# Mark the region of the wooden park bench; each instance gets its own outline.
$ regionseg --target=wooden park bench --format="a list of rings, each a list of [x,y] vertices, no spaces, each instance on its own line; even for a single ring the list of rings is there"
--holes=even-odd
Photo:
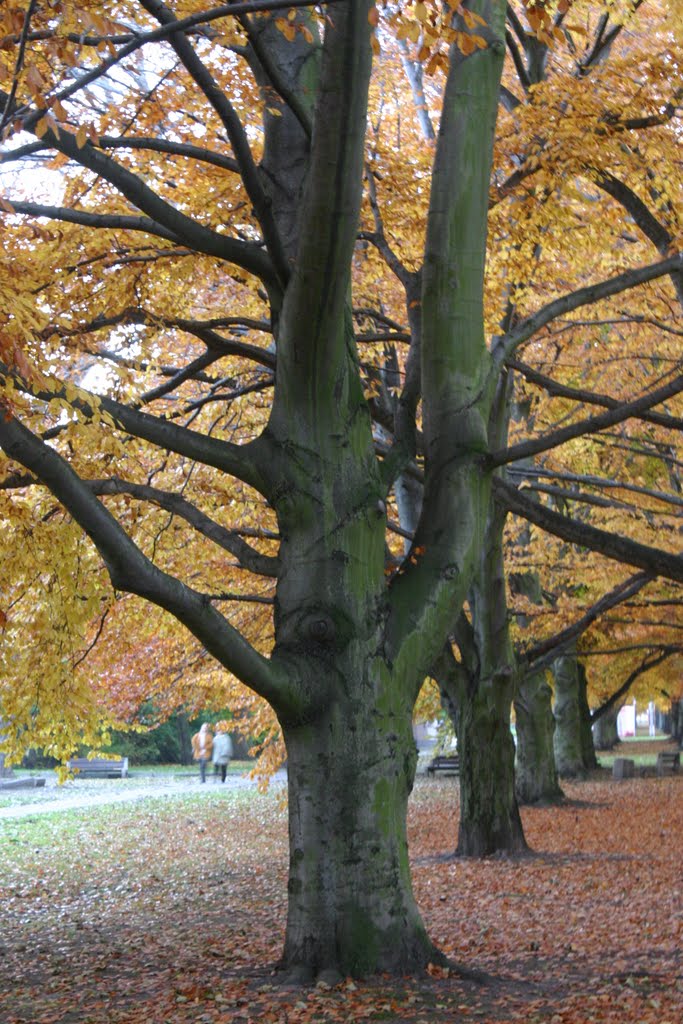
[[[436,755],[427,767],[427,773],[432,776],[437,772],[448,772],[454,774],[459,774],[459,755]]]
[[[128,777],[128,757],[111,759],[99,758],[89,759],[85,757],[71,759],[67,763],[68,768],[73,771],[77,771],[82,775],[92,775],[104,777]]]
[[[680,753],[672,750],[670,751],[660,751],[657,756],[657,775],[662,776],[668,773],[673,773],[680,770]]]

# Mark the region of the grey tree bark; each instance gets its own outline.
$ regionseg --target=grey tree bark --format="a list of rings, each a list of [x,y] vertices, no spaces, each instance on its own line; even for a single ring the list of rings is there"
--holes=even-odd
[[[564,798],[559,782],[554,749],[555,720],[552,709],[552,691],[545,678],[545,672],[524,674],[518,683],[514,700],[516,727],[516,791],[519,804],[556,803]]]
[[[587,701],[585,673],[575,654],[571,652],[556,659],[551,666],[555,690],[554,711],[556,726],[554,744],[557,769],[560,776],[570,778],[583,777],[597,766],[593,744],[590,722],[590,714]]]
[[[603,715],[595,720],[592,727],[594,746],[597,751],[608,751],[613,749],[620,741],[617,729],[617,719],[621,704],[616,704]]]
[[[456,663],[450,650],[445,652],[436,667],[435,674],[454,709],[460,759],[460,814],[457,853],[463,856],[483,857],[496,854],[517,855],[527,850],[515,789],[515,749],[510,728],[510,716],[515,684],[515,660],[509,633],[506,578],[502,537],[507,514],[490,501],[485,517],[479,556],[468,596],[469,614],[461,613],[454,634],[461,658]],[[502,444],[507,435],[510,410],[509,398],[510,378],[504,374],[499,382],[489,416],[488,437],[491,448]]]

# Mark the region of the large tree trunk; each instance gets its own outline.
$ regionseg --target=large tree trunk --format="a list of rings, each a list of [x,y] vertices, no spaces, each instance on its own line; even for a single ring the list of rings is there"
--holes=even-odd
[[[322,972],[357,975],[380,969],[399,974],[440,958],[427,936],[414,899],[411,884],[406,833],[407,800],[413,784],[416,756],[409,710],[368,716],[357,700],[335,699],[315,724],[284,729],[288,755],[290,860],[289,881],[289,907],[283,963],[302,981]]]
[[[378,461],[354,333],[350,286],[365,166],[368,85],[371,67],[371,0],[348,0],[327,19],[317,89],[307,89],[316,111],[302,99],[293,118],[266,112],[266,147],[258,172],[248,151],[248,133],[212,86],[185,36],[169,31],[169,42],[213,101],[226,126],[260,230],[251,245],[231,239],[247,271],[258,275],[268,295],[277,357],[274,394],[267,427],[246,444],[173,433],[177,448],[254,488],[277,513],[279,550],[263,571],[278,579],[273,609],[275,646],[267,658],[215,606],[222,588],[199,591],[155,566],[59,455],[19,424],[0,422],[2,446],[45,480],[99,548],[114,587],[141,595],[175,615],[217,660],[271,704],[281,724],[288,751],[291,859],[288,922],[282,966],[296,976],[413,970],[438,957],[424,930],[412,895],[406,839],[406,806],[416,764],[410,714],[426,673],[446,641],[478,563],[492,477],[481,460],[488,450],[486,427],[496,377],[485,341],[483,290],[492,148],[504,54],[504,5],[477,0],[492,43],[468,55],[453,44],[433,173],[422,282],[423,344],[414,346],[415,392],[406,403],[409,423],[388,457]],[[409,555],[397,571],[385,576],[386,507],[394,482],[416,456],[415,410],[421,396],[425,500]],[[303,45],[289,49],[269,27],[248,29],[251,56],[280,97],[309,88],[302,78],[317,78],[318,53],[297,64]],[[503,701],[486,728],[483,702],[476,703],[476,739],[492,727],[511,766],[511,740],[506,726],[511,696],[486,666],[482,698]],[[207,252],[224,252],[223,236],[192,224]],[[139,416],[136,430],[164,447],[169,433]],[[79,147],[85,166],[109,163],[93,146]],[[509,842],[502,809],[493,815],[493,834]],[[498,769],[489,763],[486,794],[502,788]],[[136,414],[117,404],[117,425],[123,430]],[[159,3],[145,3],[165,25],[173,16]],[[514,802],[511,768],[505,799]],[[178,211],[170,210],[171,223],[185,225]],[[151,209],[168,208],[141,193]],[[276,179],[263,195],[262,179]]]
[[[516,768],[516,792],[519,803],[556,803],[563,799],[555,762],[554,745],[555,721],[552,710],[552,692],[545,679],[544,672],[525,676],[518,686],[514,702],[516,721],[517,753]]]

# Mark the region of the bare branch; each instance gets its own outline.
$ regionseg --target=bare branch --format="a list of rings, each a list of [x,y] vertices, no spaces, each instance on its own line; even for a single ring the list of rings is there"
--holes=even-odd
[[[674,506],[683,508],[683,499],[674,494],[655,490],[628,482],[599,477],[590,474],[586,475],[560,472],[534,467],[530,469],[524,467],[510,466],[507,471],[511,476],[531,478],[542,477],[560,480],[600,488],[624,490],[642,495]]]
[[[75,395],[67,393],[66,387],[57,381],[51,390],[32,387],[16,373],[0,362],[0,379],[10,377],[21,390],[43,401],[61,397],[88,419],[105,411],[117,427],[132,435],[168,450],[213,467],[244,481],[266,496],[269,490],[268,473],[268,461],[269,443],[261,437],[242,446],[213,438],[170,422],[165,418],[151,415],[136,410],[105,396],[97,396],[80,387]]]
[[[532,674],[548,666],[561,652],[567,645],[575,640],[595,621],[606,612],[624,602],[639,592],[647,583],[651,582],[654,577],[646,573],[640,573],[620,583],[596,602],[577,620],[561,632],[529,649],[519,652],[519,662]]]
[[[138,150],[145,150],[183,157],[212,165],[233,173],[239,173],[239,165],[235,159],[199,146],[156,138],[156,139],[147,138],[100,136],[96,142],[103,149],[120,148]]]
[[[241,539],[238,533],[227,529],[205,514],[192,503],[180,495],[147,485],[138,484],[116,477],[104,480],[83,480],[84,485],[89,487],[98,496],[127,494],[142,501],[150,502],[184,520],[198,532],[235,556],[242,567],[256,574],[272,578],[276,576],[279,562],[277,558],[261,554]]]
[[[540,329],[559,317],[573,310],[615,295],[639,285],[669,274],[683,271],[683,255],[677,254],[657,263],[627,271],[601,282],[584,287],[550,302],[515,326],[512,330],[498,340],[493,357],[499,362],[507,361],[518,346],[540,331]]]
[[[140,596],[167,610],[186,626],[214,657],[265,698],[275,703],[286,689],[287,681],[270,662],[255,650],[211,604],[207,597],[163,572],[144,556],[112,515],[57,452],[34,435],[13,416],[8,413],[0,417],[0,445],[9,457],[36,475],[63,505],[94,543],[106,566],[114,587]]]
[[[653,548],[576,521],[555,512],[524,496],[522,492],[495,476],[493,482],[493,492],[497,502],[517,515],[538,526],[545,531],[574,544],[597,552],[612,560],[641,569],[652,575],[683,582],[683,557],[659,549]]]
[[[612,409],[620,408],[624,404],[619,400],[609,396],[582,389],[574,388],[564,385],[537,371],[527,364],[519,360],[511,359],[506,361],[506,365],[520,373],[526,380],[541,387],[552,397],[560,397],[569,398],[581,403],[597,405]],[[656,423],[669,429],[683,430],[683,419],[669,416],[665,414],[648,411],[643,411],[637,418],[649,422]]]
[[[265,240],[280,286],[284,287],[289,277],[289,265],[275,220],[270,202],[263,188],[251,151],[246,132],[234,108],[198,55],[187,37],[180,31],[174,31],[169,37],[169,41],[187,71],[219,116],[226,130],[240,169],[240,174]],[[178,21],[173,13],[159,0],[139,0],[142,6],[162,25],[177,25]]]
[[[486,461],[489,466],[498,466],[523,459],[558,446],[573,438],[597,432],[631,417],[680,393],[683,389],[683,373],[670,383],[632,402],[615,407],[609,411],[557,430],[537,439],[528,441],[491,453]]]

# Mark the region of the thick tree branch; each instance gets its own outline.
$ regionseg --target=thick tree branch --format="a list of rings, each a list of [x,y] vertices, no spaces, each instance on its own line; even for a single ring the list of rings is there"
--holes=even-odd
[[[489,494],[489,478],[477,463],[478,454],[487,448],[487,424],[494,387],[491,363],[485,340],[483,300],[487,213],[495,127],[504,54],[504,6],[484,0],[476,4],[475,12],[485,20],[492,40],[486,50],[465,57],[456,45],[452,46],[433,170],[422,276],[422,303],[421,380],[425,466],[424,500],[412,551],[390,586],[390,615],[387,626],[389,656],[414,670],[427,672],[438,651],[439,639],[452,625],[474,571]],[[412,666],[415,655],[428,658],[426,665]],[[458,529],[453,529],[453,509],[458,508]]]
[[[526,380],[541,387],[552,397],[561,397],[568,398],[581,403],[601,406],[611,409],[616,409],[624,405],[621,401],[612,397],[582,389],[566,386],[535,370],[527,364],[519,360],[511,359],[506,361],[506,365],[520,373]],[[644,411],[633,417],[648,422],[652,422],[671,430],[683,430],[683,419],[670,416],[666,414],[648,411]]]
[[[249,17],[245,16],[239,20],[247,36],[250,45],[271,87],[280,97],[296,118],[305,134],[310,139],[312,132],[312,125],[310,115],[294,91],[290,89],[271,57],[267,47],[263,45],[259,32],[255,31],[254,25]]]
[[[595,171],[595,180],[601,189],[612,197],[631,214],[636,224],[662,255],[667,253],[672,242],[672,236],[635,192],[608,171]]]
[[[683,373],[668,384],[630,403],[624,404],[606,412],[552,432],[542,437],[528,441],[491,453],[485,461],[487,465],[494,467],[528,458],[543,451],[556,447],[572,439],[602,430],[637,415],[641,412],[670,398],[683,391]]]
[[[54,207],[42,204],[14,200],[10,195],[8,200],[17,214],[71,223],[99,230],[127,230],[147,233],[174,242],[182,240],[177,235],[162,225],[144,216],[109,214],[99,214],[62,207]]]
[[[111,514],[57,452],[34,435],[7,411],[0,419],[0,445],[8,457],[36,475],[64,506],[93,542],[105,564],[113,585],[117,589],[136,594],[167,610],[186,626],[214,657],[245,683],[270,701],[276,702],[287,688],[287,681],[272,664],[252,647],[209,602],[208,598],[163,572],[144,556]]]
[[[113,160],[88,142],[80,146],[76,137],[53,122],[45,121],[40,140],[112,184],[127,199],[153,222],[157,223],[175,239],[195,250],[231,262],[256,275],[267,285],[277,285],[276,270],[270,257],[256,244],[237,240],[213,231],[181,212],[159,196],[139,177]],[[47,111],[41,109],[22,118],[25,130],[36,131]],[[75,83],[53,98],[62,100],[82,88],[94,71],[80,76]],[[0,98],[13,107],[5,93],[0,92]],[[115,59],[111,57],[111,67],[121,59],[121,54]],[[13,117],[18,118],[22,111],[12,109]]]
[[[351,255],[356,241],[362,189],[368,85],[372,61],[368,15],[371,0],[350,0],[338,7],[326,24],[315,110],[315,128],[311,142],[309,168],[299,222],[299,248],[282,309],[278,347],[278,365],[284,365],[271,420],[275,429],[280,417],[291,422],[291,412],[284,407],[304,409],[310,402],[310,393],[325,397],[348,372],[356,373],[354,353],[349,352],[344,312],[348,306]],[[321,414],[325,404],[316,398],[317,416]]]
[[[93,227],[121,227],[145,231],[185,245],[196,251],[236,264],[259,278],[266,284],[275,284],[273,267],[269,257],[257,244],[234,239],[213,231],[179,211],[160,197],[139,178],[87,142],[80,148],[74,136],[62,130],[48,130],[43,137],[51,146],[108,181],[127,199],[146,216],[139,218],[122,215],[101,215],[16,201],[7,197],[17,212],[35,216],[53,217]]]
[[[549,323],[571,311],[612,296],[639,285],[673,273],[683,271],[683,255],[677,254],[654,264],[630,270],[598,283],[584,287],[550,302],[535,313],[521,321],[510,331],[498,340],[493,357],[499,362],[507,361],[512,355],[516,348],[538,332]]]
[[[281,288],[285,286],[289,276],[289,266],[269,200],[262,186],[245,130],[234,108],[217,84],[207,67],[203,64],[189,40],[180,30],[169,35],[169,41],[187,71],[217,113],[225,128],[240,170],[241,177],[261,230]],[[142,6],[161,24],[170,26],[179,23],[174,15],[161,0],[139,0]]]
[[[670,233],[652,213],[646,205],[634,191],[607,171],[597,171],[594,176],[599,187],[617,201],[633,218],[636,224],[645,235],[656,247],[662,256],[667,255],[672,247],[672,237]],[[683,306],[683,272],[680,268],[671,275],[680,302]]]
[[[511,32],[506,31],[506,44],[509,52],[512,58],[518,79],[524,90],[527,94],[531,83],[523,60],[518,45]]]
[[[198,532],[235,556],[242,567],[256,574],[272,578],[277,575],[278,558],[261,554],[244,541],[239,534],[222,526],[199,509],[192,503],[180,495],[147,485],[138,484],[116,477],[104,480],[83,480],[84,485],[89,487],[97,496],[127,494],[141,501],[150,502],[184,520]]]
[[[205,465],[212,466],[245,482],[267,497],[268,489],[268,442],[260,437],[245,445],[239,445],[213,438],[170,422],[164,418],[150,415],[128,407],[105,396],[96,396],[79,387],[75,395],[67,392],[66,387],[56,382],[54,389],[32,387],[0,362],[0,377],[11,377],[22,390],[45,402],[60,397],[87,418],[93,418],[104,412],[110,416],[116,426],[131,435]]]
[[[571,543],[597,552],[612,560],[641,569],[650,574],[683,583],[683,557],[641,544],[565,517],[527,498],[521,491],[500,479],[493,477],[493,493],[497,502],[515,514],[538,526],[542,529]]]
[[[577,620],[561,632],[530,648],[519,652],[518,659],[521,666],[530,673],[536,673],[549,665],[568,644],[572,642],[605,612],[623,603],[640,591],[647,583],[651,582],[654,577],[646,573],[640,573],[620,583],[596,602]]]
[[[150,151],[183,157],[212,165],[232,173],[240,173],[239,165],[234,158],[194,145],[156,138],[149,138],[101,136],[97,141],[97,145],[104,149],[126,149]]]

